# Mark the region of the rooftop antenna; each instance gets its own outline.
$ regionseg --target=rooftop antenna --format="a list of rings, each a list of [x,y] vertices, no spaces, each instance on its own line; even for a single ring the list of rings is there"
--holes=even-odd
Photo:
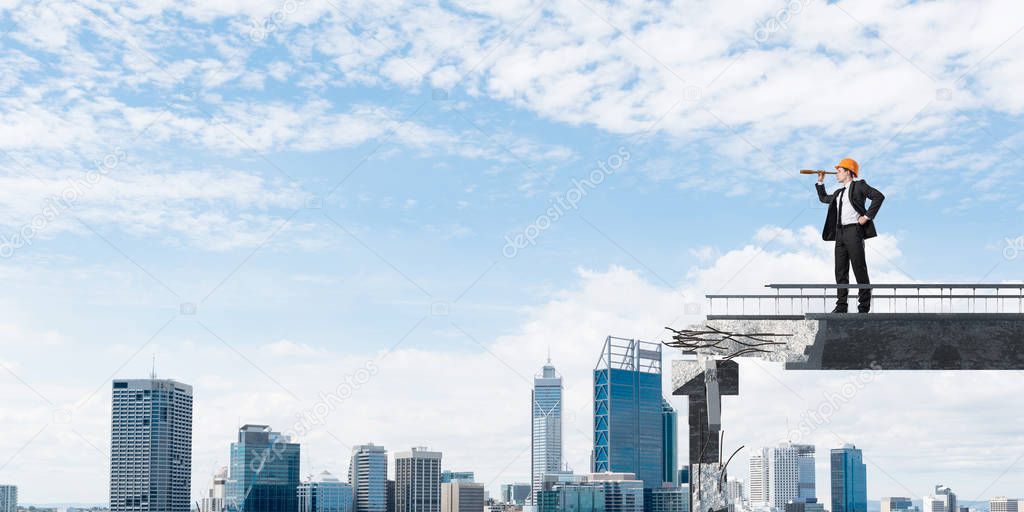
[[[547,348],[547,364],[550,365],[551,363],[550,344],[549,344]]]
[[[156,356],[155,355],[155,351],[152,356],[152,364],[150,377],[152,380],[156,380],[155,363]]]

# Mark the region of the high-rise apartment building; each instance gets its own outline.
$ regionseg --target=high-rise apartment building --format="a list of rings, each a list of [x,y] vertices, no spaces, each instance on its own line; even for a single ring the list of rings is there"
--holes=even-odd
[[[594,426],[592,468],[595,474],[604,472],[633,473],[648,489],[660,487],[663,480],[663,454],[661,344],[608,336],[606,340],[598,363],[593,373],[594,385]]]
[[[769,457],[768,448],[763,448],[759,451],[755,452],[750,456],[749,463],[749,504],[751,508],[758,509],[766,507],[770,505],[769,491],[770,487],[769,478]]]
[[[229,477],[226,485],[227,495],[226,501],[229,512],[277,512],[297,509],[297,490],[299,485],[300,445],[292,442],[289,437],[273,430],[267,425],[246,424],[239,429],[237,442],[231,444]]]
[[[786,504],[796,499],[798,495],[799,473],[799,462],[796,449],[791,445],[785,443],[775,447],[767,448],[768,458],[769,505],[776,510],[784,510]]]
[[[842,448],[832,449],[830,455],[831,496],[832,506],[831,512],[867,512],[866,484],[866,467],[862,460],[862,451],[851,444],[846,444]]]
[[[397,512],[440,512],[440,479],[442,454],[422,447],[415,447],[408,451],[395,453],[396,508]]]
[[[353,446],[348,476],[349,483],[352,487],[354,496],[353,501],[354,512],[396,512],[393,508],[389,510],[388,493],[388,483],[394,483],[387,480],[387,454],[384,447],[372,444]]]
[[[18,512],[18,496],[17,487],[13,485],[0,485],[0,512]]]
[[[175,381],[152,379],[113,380],[112,392],[110,487],[110,507],[112,512],[189,512],[191,503],[192,387]]]
[[[560,470],[562,461],[562,428],[563,390],[562,379],[548,359],[540,373],[535,376],[531,396],[531,419],[532,423],[531,440],[531,478],[532,492],[536,493],[540,490],[544,474]]]

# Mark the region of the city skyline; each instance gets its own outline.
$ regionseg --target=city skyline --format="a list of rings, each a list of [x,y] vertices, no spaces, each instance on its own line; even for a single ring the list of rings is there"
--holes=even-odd
[[[176,436],[187,438],[191,452],[191,386],[169,379],[157,379],[153,376],[149,379],[113,380],[115,403],[113,410],[112,438],[129,440],[139,434],[118,433],[118,422],[143,425],[141,418],[154,417],[152,425],[146,420],[146,428],[158,428],[157,413],[165,407],[164,421],[185,415],[189,422],[187,428],[172,422],[158,430],[166,433],[175,432]],[[815,446],[787,442],[775,447],[765,447],[763,455],[768,474],[766,499],[777,507],[782,503],[816,497],[815,488]],[[297,474],[300,444],[289,444],[290,437],[270,430],[269,426],[247,424],[239,429],[239,442],[256,442],[259,446],[252,450],[231,443],[232,459],[238,457],[238,461],[233,461],[229,468],[250,467],[249,458],[262,458],[266,465],[261,463],[258,473],[269,474],[271,482],[287,473],[289,481],[294,480],[291,490],[298,486]],[[394,453],[396,479],[401,467],[403,485],[420,493],[427,492],[434,507],[441,507],[442,482],[474,482],[473,471],[454,471],[441,465],[441,453],[421,447],[414,447],[408,451]],[[848,488],[846,492],[856,494],[865,492],[861,451],[849,443],[831,450],[830,464],[831,490]],[[956,496],[948,486],[934,485],[934,494],[943,500],[928,496],[923,499],[923,512],[958,512]],[[227,483],[227,502],[245,504],[245,498],[239,498],[239,489],[244,489],[247,498],[254,486],[231,481],[239,478],[228,478]],[[378,453],[386,464],[387,450],[383,446],[370,444],[353,449],[349,480],[355,479],[352,472],[360,452]],[[549,356],[543,370],[534,383],[554,384],[560,395],[561,379],[553,380],[555,373]],[[860,512],[865,503],[855,496],[846,499],[845,512]],[[664,398],[661,402],[661,421],[659,427],[665,436],[666,412],[672,412]],[[173,409],[175,398],[178,394],[187,399],[187,410]],[[602,351],[602,358],[611,357],[610,337]],[[627,360],[614,363],[629,368],[640,366],[634,361]],[[262,468],[287,462],[279,472],[275,469],[265,472]],[[751,459],[748,485],[755,480],[754,472],[755,464]],[[278,443],[290,449],[280,453],[273,449]],[[168,446],[166,450],[173,459],[176,448]],[[937,510],[929,503],[929,499],[941,505]],[[337,481],[326,469],[321,474]],[[113,499],[115,485],[112,478],[110,486]],[[598,373],[595,369],[595,384],[600,384]],[[599,392],[595,390],[595,400],[600,398]],[[602,413],[595,405],[594,414]],[[172,398],[168,393],[157,390],[171,390]],[[115,472],[113,464],[111,470],[112,477]],[[437,487],[436,494],[429,490]],[[659,451],[664,460],[665,452]],[[435,479],[436,487],[430,484]],[[627,354],[636,352],[628,349]],[[119,490],[119,497],[125,493]],[[833,508],[836,499],[833,494]],[[424,501],[417,497],[416,502]],[[180,404],[183,398],[177,398]],[[162,480],[170,480],[165,476]],[[560,399],[554,402],[560,404]]]
[[[534,374],[549,354],[563,379],[562,462],[581,473],[591,464],[594,359],[607,336],[663,342],[668,328],[699,326],[709,313],[706,295],[763,293],[767,283],[835,283],[834,246],[821,239],[825,210],[805,169],[830,169],[844,157],[859,161],[859,175],[887,196],[866,249],[873,283],[1020,283],[1024,273],[1024,171],[1024,97],[1016,85],[1024,74],[1024,4],[1018,0],[753,0],[737,2],[630,0],[403,1],[309,0],[4,0],[0,15],[0,366],[0,482],[16,484],[25,503],[110,500],[112,381],[156,373],[194,387],[190,504],[203,498],[214,473],[230,463],[230,444],[244,424],[268,425],[304,447],[299,472],[344,475],[354,446],[374,441],[394,452],[425,444],[441,452],[451,470],[472,470],[494,496],[503,481],[530,482],[530,421],[525,410]],[[1005,415],[1024,406],[1019,372],[792,372],[765,361],[741,360],[741,395],[722,398],[723,454],[744,446],[730,464],[743,469],[753,449],[786,441],[829,449],[852,442],[864,451],[868,496],[923,496],[943,481],[964,498],[1019,494],[1024,432]],[[685,419],[686,401],[671,395],[668,350],[661,393]],[[816,466],[819,498],[829,504],[826,463]]]

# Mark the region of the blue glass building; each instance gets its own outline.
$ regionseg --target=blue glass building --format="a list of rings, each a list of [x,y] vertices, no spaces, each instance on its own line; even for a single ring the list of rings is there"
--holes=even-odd
[[[661,344],[608,336],[594,372],[594,430],[592,459],[594,472],[632,473],[649,489],[660,487],[664,477],[662,407]]]
[[[677,412],[668,401],[662,398],[662,427],[663,449],[663,482],[672,483],[677,485],[682,483],[678,481],[679,475],[677,471],[678,467],[678,419]]]
[[[353,446],[348,476],[353,489],[354,497],[354,512],[395,512],[395,481],[387,479],[387,454],[385,448],[371,444]]]
[[[832,512],[867,512],[866,486],[866,467],[862,460],[862,452],[853,445],[847,444],[841,448],[831,449],[831,488]]]
[[[352,512],[353,500],[353,491],[351,485],[340,481],[326,470],[302,483],[298,487],[298,512]]]
[[[226,507],[231,512],[270,512],[293,511],[298,510],[298,498],[300,451],[298,443],[291,443],[288,437],[273,431],[267,425],[245,425],[238,432],[238,442],[231,444],[230,463],[230,474],[227,484]]]

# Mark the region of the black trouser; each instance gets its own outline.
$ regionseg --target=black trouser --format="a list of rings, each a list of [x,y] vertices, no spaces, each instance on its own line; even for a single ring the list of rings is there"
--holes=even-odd
[[[863,229],[861,225],[855,224],[838,228],[836,233],[835,256],[835,275],[837,284],[849,284],[849,271],[851,264],[858,284],[870,284],[865,255]],[[870,311],[871,289],[861,288],[858,294],[858,310],[862,312]],[[841,288],[837,290],[837,308],[846,309],[849,289]]]

